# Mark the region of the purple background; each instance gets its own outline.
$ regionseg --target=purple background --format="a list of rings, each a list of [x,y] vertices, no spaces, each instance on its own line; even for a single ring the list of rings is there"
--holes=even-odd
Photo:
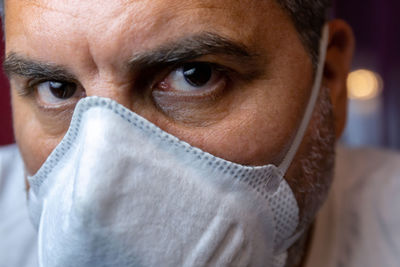
[[[334,11],[336,17],[345,19],[352,27],[357,40],[355,55],[353,65],[353,69],[362,68],[370,69],[377,72],[382,76],[384,83],[383,96],[384,100],[383,137],[382,144],[386,147],[400,149],[400,51],[400,1],[392,0],[352,0],[348,1],[343,0],[335,2]]]
[[[400,1],[392,0],[338,0],[334,6],[334,10],[335,16],[347,20],[353,28],[357,42],[353,68],[367,68],[378,72],[382,77],[384,81],[384,89],[383,94],[384,98],[383,141],[384,146],[394,148],[400,149],[400,51]],[[10,101],[8,85],[4,75],[0,75],[0,145],[12,143],[13,139],[12,133]],[[3,50],[3,44],[1,44],[0,49]]]

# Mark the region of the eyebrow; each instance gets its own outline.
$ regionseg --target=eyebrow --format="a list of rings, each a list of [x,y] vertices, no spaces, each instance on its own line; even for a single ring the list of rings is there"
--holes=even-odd
[[[65,68],[61,66],[49,63],[42,62],[28,59],[12,51],[9,55],[7,55],[3,63],[3,69],[6,75],[10,77],[13,75],[18,75],[26,77],[39,78],[43,78],[53,80],[57,80],[68,81],[75,80],[75,76],[71,73]]]
[[[151,50],[137,53],[132,56],[128,61],[127,67],[132,70],[141,69],[149,69],[155,67],[159,67],[167,65],[180,63],[198,58],[202,56],[211,55],[220,55],[225,56],[240,63],[245,62],[254,67],[256,60],[256,54],[252,54],[246,46],[240,43],[210,32],[206,32],[181,38],[173,42],[163,45]],[[18,75],[26,77],[39,78],[67,81],[77,80],[75,76],[71,73],[65,67],[49,63],[46,63],[25,58],[15,52],[11,52],[6,57],[3,63],[3,69],[7,76]]]
[[[193,35],[179,39],[175,41],[151,50],[133,55],[129,62],[130,68],[144,67],[152,67],[158,65],[164,65],[182,62],[208,55],[222,55],[230,57],[238,61],[250,61],[256,58],[255,54],[250,53],[250,50],[244,45],[214,33],[208,32],[204,32],[202,33]]]

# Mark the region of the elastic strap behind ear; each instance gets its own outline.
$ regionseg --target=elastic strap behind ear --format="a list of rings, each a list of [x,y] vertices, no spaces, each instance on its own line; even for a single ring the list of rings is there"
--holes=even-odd
[[[306,109],[301,123],[296,135],[291,146],[282,162],[278,167],[283,174],[287,174],[286,173],[303,139],[308,126],[312,116],[320,90],[323,76],[324,66],[328,44],[329,34],[329,29],[327,23],[323,28],[319,51],[319,57],[317,70],[315,79],[310,98]]]

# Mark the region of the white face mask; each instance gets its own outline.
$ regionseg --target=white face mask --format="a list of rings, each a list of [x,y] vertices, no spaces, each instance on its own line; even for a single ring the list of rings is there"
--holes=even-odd
[[[262,266],[279,267],[285,265],[288,249],[302,233],[298,228],[299,211],[294,195],[283,177],[295,154],[309,122],[319,92],[327,39],[327,30],[324,31],[316,79],[305,115],[291,148],[281,166],[268,165],[259,167],[244,166],[221,159],[195,148],[158,128],[153,124],[110,99],[87,97],[79,102],[74,113],[69,130],[62,141],[52,153],[36,175],[30,177],[29,206],[32,220],[39,230],[39,266],[201,266]]]

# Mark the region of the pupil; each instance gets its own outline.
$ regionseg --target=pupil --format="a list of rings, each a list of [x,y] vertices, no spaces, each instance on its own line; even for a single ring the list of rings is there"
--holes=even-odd
[[[58,98],[62,99],[66,99],[72,97],[74,94],[76,89],[75,88],[73,85],[67,83],[57,82],[49,82],[50,90],[53,95]]]
[[[188,63],[183,66],[183,72],[185,80],[192,86],[196,87],[200,87],[205,85],[211,79],[212,75],[212,67],[207,63]]]

